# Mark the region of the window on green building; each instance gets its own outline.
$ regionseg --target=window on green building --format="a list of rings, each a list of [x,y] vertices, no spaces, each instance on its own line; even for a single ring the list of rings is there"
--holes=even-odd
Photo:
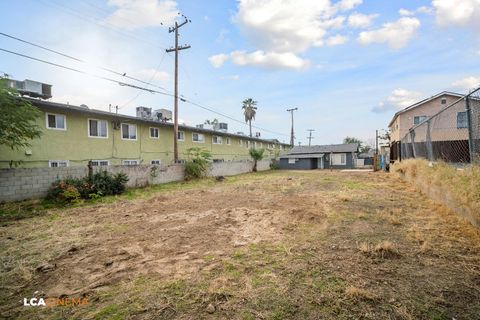
[[[104,120],[89,119],[89,137],[93,137],[106,138],[108,137],[108,133],[107,122],[108,121]]]
[[[129,140],[137,140],[137,126],[132,124],[128,124],[122,123],[122,127],[121,125],[122,131],[122,139]]]

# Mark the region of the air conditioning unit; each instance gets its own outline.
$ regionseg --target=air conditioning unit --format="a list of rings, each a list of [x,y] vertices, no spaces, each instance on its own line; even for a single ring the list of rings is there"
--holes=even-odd
[[[197,128],[203,129],[204,128],[204,124],[197,124],[196,127]]]
[[[136,115],[138,118],[145,119],[152,119],[152,110],[153,109],[141,106],[136,108]]]
[[[46,99],[52,98],[52,85],[26,79],[27,80],[21,81],[15,80],[11,79],[13,80],[8,80],[8,85],[12,88],[16,89],[20,94],[29,96],[37,98]]]
[[[227,132],[228,130],[228,124],[226,123],[218,123],[218,129],[216,129],[223,132]]]
[[[259,138],[261,135],[261,133],[259,132],[255,132],[255,137]]]
[[[154,111],[152,116],[154,121],[163,121],[163,122],[167,121],[172,120],[172,111],[171,111],[167,109],[158,109]]]
[[[237,132],[237,135],[245,135],[244,132]]]

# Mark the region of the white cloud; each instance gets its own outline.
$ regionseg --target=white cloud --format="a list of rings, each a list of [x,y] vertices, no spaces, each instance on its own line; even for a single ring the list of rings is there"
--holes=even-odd
[[[326,44],[329,46],[334,46],[344,44],[348,41],[348,37],[340,35],[330,36],[326,41]]]
[[[417,14],[418,13],[428,14],[432,13],[432,8],[426,6],[422,6],[414,10],[410,10],[404,9],[403,8],[398,11],[400,16],[413,16]]]
[[[144,79],[144,81],[150,81],[150,78],[152,82],[158,81],[161,82],[165,82],[170,80],[170,76],[168,72],[154,69],[143,69],[138,72],[138,73],[141,79]]]
[[[172,25],[178,15],[177,2],[172,0],[108,0],[109,5],[117,7],[115,11],[108,17],[106,21],[114,26],[131,30],[146,27],[157,27],[163,25]]]
[[[265,52],[261,50],[256,51],[251,53],[247,53],[243,51],[235,51],[231,53],[231,58],[232,62],[236,64],[241,66],[250,65],[262,67],[276,69],[274,68],[296,69],[298,70],[306,68],[309,64],[308,61],[303,59],[292,53],[286,52],[287,53]]]
[[[435,9],[437,23],[442,26],[448,26],[452,25],[476,27],[477,31],[480,26],[480,0],[457,0],[453,1],[449,0],[433,0],[432,4]]]
[[[238,65],[248,65],[261,66],[269,68],[282,68],[301,69],[307,66],[309,62],[298,56],[312,47],[322,47],[328,40],[331,46],[346,40],[337,36],[330,36],[331,31],[343,27],[346,19],[341,13],[350,10],[361,4],[363,0],[344,0],[334,3],[330,0],[319,0],[315,1],[307,0],[239,0],[238,10],[233,20],[248,39],[257,49],[252,52],[236,51],[231,54],[232,61]]]
[[[337,4],[337,8],[338,6],[339,10],[344,10],[342,11],[350,10],[362,4],[363,0],[343,0],[338,3]]]
[[[370,31],[365,31],[360,33],[358,38],[359,44],[366,45],[373,43],[387,43],[391,49],[399,49],[405,46],[408,42],[415,34],[416,30],[420,27],[420,22],[417,18],[407,17],[403,17],[394,22],[386,23],[379,29]]]
[[[480,86],[480,77],[470,76],[456,81],[452,83],[452,85],[453,87],[465,90],[469,90],[477,88]]]
[[[372,111],[378,113],[390,111],[398,111],[407,107],[419,101],[421,97],[421,94],[417,92],[405,90],[405,89],[398,88],[398,89],[393,90],[389,97],[385,100],[381,102],[378,106],[373,108]]]
[[[348,25],[353,28],[366,28],[370,26],[375,18],[378,17],[378,14],[373,14],[367,15],[360,13],[355,12],[348,17]]]
[[[229,58],[230,57],[226,54],[216,54],[218,55],[214,55],[208,58],[209,62],[211,63],[214,68],[220,68]]]

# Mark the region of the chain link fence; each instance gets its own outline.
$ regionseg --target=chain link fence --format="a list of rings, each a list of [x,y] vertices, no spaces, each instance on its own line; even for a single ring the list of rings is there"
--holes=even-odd
[[[436,114],[427,118],[419,119],[419,123],[412,127],[406,135],[401,139],[400,148],[401,159],[416,158],[423,158],[433,161],[442,161],[452,163],[480,163],[480,87],[465,96],[448,105]]]

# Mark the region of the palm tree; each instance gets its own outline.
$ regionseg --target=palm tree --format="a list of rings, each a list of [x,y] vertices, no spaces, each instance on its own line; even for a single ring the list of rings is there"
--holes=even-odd
[[[256,119],[255,118],[257,107],[255,106],[257,103],[257,101],[255,101],[251,98],[248,98],[242,102],[243,104],[242,108],[244,111],[245,121],[249,123],[250,131],[250,137],[252,137],[252,128],[251,123],[252,119]]]

